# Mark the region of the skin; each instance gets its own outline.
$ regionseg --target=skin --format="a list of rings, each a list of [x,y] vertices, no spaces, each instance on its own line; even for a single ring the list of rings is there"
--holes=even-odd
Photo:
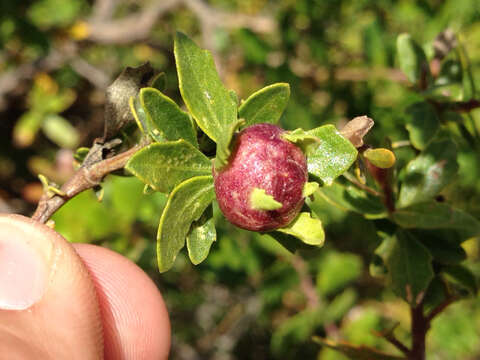
[[[0,214],[0,353],[12,359],[167,359],[170,346],[170,325],[167,311],[163,299],[156,286],[142,270],[129,260],[107,249],[91,245],[81,244],[73,246],[57,233],[46,226],[23,216]]]
[[[306,159],[304,154],[298,147],[281,137],[284,130],[272,124],[256,124],[241,131],[234,139],[233,151],[226,167],[219,172],[213,171],[216,195],[220,208],[227,219],[238,227],[254,231],[269,231],[288,225],[298,214],[304,202],[303,187],[308,178]],[[254,188],[264,189],[266,193],[282,204],[281,209],[268,211],[251,209],[250,196]]]

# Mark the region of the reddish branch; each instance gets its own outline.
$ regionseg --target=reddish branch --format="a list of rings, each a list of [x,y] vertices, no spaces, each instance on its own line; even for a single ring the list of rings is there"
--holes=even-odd
[[[36,210],[31,219],[44,223],[62,206],[69,200],[80,193],[88,189],[94,188],[100,184],[104,177],[110,173],[123,168],[132,155],[143,146],[137,145],[124,152],[117,155],[94,163],[88,166],[82,166],[60,189],[61,195],[57,194],[53,194],[49,191],[45,191],[39,202]]]

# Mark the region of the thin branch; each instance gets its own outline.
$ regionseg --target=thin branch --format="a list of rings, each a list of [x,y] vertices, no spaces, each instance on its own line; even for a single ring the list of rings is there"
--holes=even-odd
[[[343,174],[343,175],[346,179],[359,188],[377,197],[382,197],[382,194],[379,192],[371,188],[365,184],[363,184],[359,181],[353,176],[349,173],[347,172]]]
[[[87,166],[82,166],[60,189],[61,196],[57,194],[53,195],[46,191],[42,196],[35,212],[31,219],[44,223],[62,206],[69,200],[81,192],[99,185],[104,177],[110,173],[123,168],[132,155],[143,146],[137,145],[124,152],[112,157],[99,161]]]
[[[305,296],[307,300],[307,306],[310,308],[315,308],[319,306],[320,300],[315,288],[313,281],[311,277],[308,272],[307,264],[299,255],[295,254],[289,258],[290,263],[297,273],[299,277],[300,281],[300,287]]]
[[[393,332],[398,325],[398,323],[396,326],[386,332],[378,332],[374,331],[373,333],[375,336],[383,338],[389,342],[394,346],[400,351],[406,355],[410,354],[410,349],[399,340],[397,339],[393,333]]]
[[[432,310],[426,318],[427,323],[429,323],[438,315],[442,312],[451,304],[457,300],[459,300],[454,296],[450,296]]]

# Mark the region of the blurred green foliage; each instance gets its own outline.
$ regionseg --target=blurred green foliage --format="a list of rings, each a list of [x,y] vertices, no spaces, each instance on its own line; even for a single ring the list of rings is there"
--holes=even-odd
[[[464,214],[480,219],[480,147],[479,142],[480,110],[463,113],[445,111],[440,118],[424,101],[425,95],[440,101],[478,99],[480,82],[480,3],[476,0],[396,0],[324,1],[212,0],[207,3],[215,9],[252,16],[269,15],[277,27],[264,33],[248,27],[231,28],[221,23],[208,34],[198,16],[186,6],[175,7],[160,17],[146,37],[129,43],[102,43],[89,38],[86,23],[96,4],[81,0],[42,0],[20,2],[7,1],[0,4],[0,108],[2,112],[0,152],[0,208],[30,214],[39,195],[36,175],[41,172],[57,183],[65,182],[72,170],[57,148],[72,149],[79,145],[90,146],[93,139],[102,135],[105,95],[94,70],[111,81],[125,66],[137,66],[148,60],[155,69],[166,73],[165,93],[181,105],[172,50],[172,38],[175,30],[183,31],[213,52],[227,88],[235,90],[241,100],[271,82],[289,82],[292,94],[281,122],[286,129],[311,129],[331,122],[339,127],[354,116],[366,114],[377,122],[365,141],[370,145],[395,148],[397,176],[402,185],[397,191],[404,205],[411,205],[415,191],[447,201]],[[184,252],[179,255],[171,271],[159,275],[155,255],[155,234],[166,197],[158,193],[143,195],[143,185],[134,177],[110,176],[105,183],[103,201],[99,203],[93,192],[86,192],[69,201],[54,217],[56,229],[70,241],[95,243],[112,248],[136,262],[153,277],[166,299],[172,322],[174,340],[172,359],[344,359],[343,355],[313,343],[310,336],[333,337],[395,353],[394,347],[371,333],[399,324],[394,334],[403,341],[409,342],[409,305],[398,300],[382,279],[371,277],[368,267],[384,272],[381,247],[373,254],[383,240],[395,236],[378,199],[359,191],[343,180],[317,193],[311,207],[326,227],[326,245],[322,249],[305,251],[300,261],[267,235],[245,232],[226,223],[216,207],[212,210],[217,226],[217,239],[207,260],[198,266],[191,265]],[[434,321],[428,339],[428,360],[475,359],[480,358],[480,300],[471,296],[452,306]],[[429,60],[434,56],[433,38],[448,27],[458,34],[459,45],[442,63],[439,75],[427,94],[415,91],[400,70],[416,65],[399,63],[396,36],[407,31],[419,46]],[[474,278],[442,260],[443,272],[459,280],[459,291],[474,291],[480,274],[478,237],[464,242],[456,241],[449,229],[433,234],[427,229],[413,234],[422,240],[422,248],[436,248],[435,259],[453,256]],[[422,169],[431,168],[436,161],[429,154],[433,137],[454,144],[441,147],[455,159],[444,172],[458,167],[458,174],[437,186],[415,177],[414,157]],[[120,2],[113,16],[119,19],[141,11],[145,3]],[[10,74],[19,80],[5,93],[1,79]],[[86,70],[71,59],[79,59],[93,66]],[[416,81],[418,74],[407,70],[408,79]],[[64,59],[52,65],[55,53]],[[428,290],[433,294],[435,279]],[[67,55],[73,45],[74,57]],[[414,146],[402,146],[408,140]]]

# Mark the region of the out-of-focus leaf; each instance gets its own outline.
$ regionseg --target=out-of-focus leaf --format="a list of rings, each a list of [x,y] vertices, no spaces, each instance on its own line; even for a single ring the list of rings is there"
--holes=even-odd
[[[354,281],[361,275],[363,266],[361,258],[356,255],[348,253],[331,252],[319,263],[316,281],[317,283],[317,291],[323,296],[327,296],[343,288],[350,283]]]
[[[289,224],[285,227],[276,230],[296,237],[305,243],[309,245],[322,246],[325,240],[325,236],[323,228],[322,223],[319,219],[312,218],[309,212],[302,212]]]
[[[42,127],[43,131],[48,138],[62,148],[66,148],[70,149],[74,148],[78,145],[80,136],[75,128],[64,118],[58,115],[49,115],[43,120]]]
[[[419,299],[419,295],[423,294],[434,276],[432,265],[432,257],[428,250],[411,234],[404,231],[398,231],[395,235],[384,239],[385,244],[381,254],[388,270],[388,277],[395,293],[411,304],[412,306],[416,306]]]
[[[189,115],[180,109],[176,103],[168,97],[163,94],[158,90],[153,88],[142,88],[139,95],[141,104],[146,113],[147,121],[151,123],[152,131],[156,130],[161,133],[161,137],[171,141],[180,139],[184,139],[198,148],[196,133]]]
[[[334,205],[345,211],[353,211],[368,217],[382,217],[386,216],[386,211],[380,199],[367,194],[352,185],[346,186],[338,183],[334,183],[330,186],[326,187],[320,187],[314,196],[320,196],[333,205]],[[307,199],[307,205],[312,205],[311,201]]]
[[[424,150],[437,133],[440,127],[440,123],[435,110],[429,103],[423,102],[419,102],[410,106],[406,109],[407,117],[407,122],[406,127],[409,133],[410,140],[413,146],[420,150]]]
[[[183,181],[192,177],[211,174],[211,169],[212,165],[210,160],[191,144],[182,139],[172,142],[154,143],[140,150],[133,155],[124,167],[146,184],[147,184],[157,191],[168,193],[176,186]]]
[[[325,310],[325,321],[330,324],[339,320],[354,306],[357,299],[357,293],[351,288],[347,288],[342,292],[335,297],[327,306]]]
[[[443,268],[442,271],[446,276],[447,279],[467,291],[469,295],[475,296],[478,291],[478,284],[474,274],[467,267],[460,265],[450,265]]]
[[[183,247],[188,233],[193,222],[198,220],[210,203],[214,200],[215,196],[212,176],[198,176],[187,180],[178,185],[171,193],[161,217],[157,237],[157,259],[160,272],[164,272],[170,269],[173,264],[178,253]]]
[[[191,261],[196,265],[202,262],[208,255],[211,246],[216,240],[216,231],[213,217],[212,206],[209,206],[202,215],[199,220],[192,223],[191,229],[187,236],[186,241],[188,253]]]
[[[420,203],[431,199],[436,195],[448,184],[453,180],[458,170],[456,145],[451,140],[443,140],[433,142],[418,156],[407,165],[406,170],[405,178],[402,184],[399,196],[398,207],[405,207],[416,203]]]
[[[239,117],[245,119],[245,126],[248,126],[259,123],[268,123],[277,124],[286,107],[290,96],[290,88],[288,83],[277,83],[266,87],[254,93],[246,100],[242,104],[239,108]]]
[[[333,125],[326,125],[307,131],[307,134],[315,136],[319,138],[320,142],[315,142],[306,146],[308,172],[321,179],[327,185],[331,185],[334,179],[346,171],[353,163],[357,156],[357,151],[350,141],[341,135]]]
[[[13,132],[13,138],[16,145],[20,147],[25,147],[30,146],[33,142],[37,133],[41,127],[43,116],[41,113],[34,112],[32,111],[28,111],[22,115],[15,125]]]
[[[392,167],[395,163],[396,159],[394,153],[388,149],[380,148],[374,149],[367,149],[363,154],[371,163],[377,167],[384,169]]]
[[[410,34],[405,33],[399,35],[397,39],[397,53],[400,67],[410,81],[415,84],[418,83],[424,72],[428,72],[428,63],[424,51],[412,38]]]
[[[465,251],[459,242],[454,238],[454,234],[445,231],[423,230],[418,230],[413,232],[416,238],[420,240],[425,247],[430,251],[435,261],[445,264],[456,264],[465,260],[467,256]]]
[[[405,358],[388,354],[366,346],[359,346],[351,344],[347,342],[341,341],[336,341],[328,339],[321,338],[315,335],[312,340],[320,345],[325,346],[338,351],[352,359],[359,360],[405,360]]]
[[[54,26],[65,26],[73,22],[79,15],[82,10],[85,9],[86,5],[85,1],[81,0],[62,0],[62,6],[60,6],[56,0],[40,0],[33,3],[28,9],[27,14],[33,23],[40,27],[48,28]]]
[[[130,98],[136,96],[141,87],[146,86],[153,75],[153,68],[148,63],[135,68],[127,67],[106,90],[106,100],[104,118],[105,123],[104,132],[104,140],[114,137],[127,123],[134,121],[134,117],[130,111],[129,104]]]
[[[229,153],[228,149],[237,121],[237,105],[233,100],[228,91],[222,83],[216,70],[212,55],[207,51],[200,48],[184,34],[177,32],[175,39],[174,50],[179,81],[179,86],[184,102],[200,128],[213,140],[217,143],[217,157],[221,165],[225,164]],[[219,152],[223,156],[218,156]]]
[[[474,236],[480,234],[480,222],[470,214],[454,208],[448,204],[431,201],[417,204],[404,208],[398,210],[393,213],[393,220],[402,227],[407,228],[432,229],[453,229],[461,231],[466,236]]]

